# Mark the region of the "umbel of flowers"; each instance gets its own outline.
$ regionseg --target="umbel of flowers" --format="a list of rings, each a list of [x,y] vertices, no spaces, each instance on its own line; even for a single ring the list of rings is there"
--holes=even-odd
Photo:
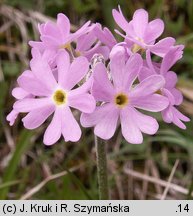
[[[182,103],[183,99],[181,92],[176,88],[177,76],[175,72],[171,71],[172,66],[182,57],[184,45],[175,45],[175,38],[169,37],[160,40],[158,39],[164,31],[164,22],[160,19],[156,19],[152,21],[148,21],[148,14],[145,10],[140,9],[135,12],[131,21],[127,21],[119,7],[119,10],[113,10],[113,18],[122,31],[115,30],[116,33],[122,36],[122,41],[117,41],[108,28],[104,28],[98,23],[91,23],[90,20],[75,32],[70,32],[70,20],[63,14],[58,14],[56,23],[50,21],[39,25],[40,41],[30,41],[29,43],[32,48],[32,56],[29,69],[23,72],[17,80],[17,86],[13,89],[12,94],[16,99],[13,109],[7,117],[7,119],[12,126],[20,113],[27,113],[22,120],[24,127],[28,129],[34,129],[48,121],[49,125],[45,131],[43,141],[45,145],[51,145],[55,143],[62,137],[67,141],[77,142],[81,136],[81,129],[80,124],[84,127],[94,127],[94,132],[96,136],[106,140],[110,139],[114,134],[119,125],[121,125],[122,134],[128,143],[139,144],[143,142],[143,137],[142,133],[152,135],[156,133],[159,127],[157,120],[151,116],[151,112],[161,112],[162,117],[164,122],[174,124],[183,129],[187,127],[182,123],[190,120],[176,108]],[[153,62],[153,56],[158,56],[159,61]],[[76,115],[78,111],[81,115]],[[145,115],[143,111],[147,111]]]

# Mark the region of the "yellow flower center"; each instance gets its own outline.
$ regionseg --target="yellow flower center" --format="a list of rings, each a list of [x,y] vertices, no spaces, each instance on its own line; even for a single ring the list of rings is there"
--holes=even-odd
[[[119,93],[119,94],[115,96],[115,104],[120,108],[121,108],[125,107],[128,103],[129,102],[128,97],[127,95],[123,93]]]
[[[76,51],[76,55],[77,57],[81,56],[81,52],[80,51]]]
[[[71,44],[69,43],[65,44],[61,45],[60,44],[59,49],[66,49],[70,51],[71,49]]]
[[[131,50],[132,50],[133,53],[137,53],[138,51],[142,51],[143,53],[144,50],[140,45],[136,44],[134,44]],[[137,40],[143,43],[144,41],[142,39],[138,38],[136,38]]]
[[[160,89],[158,90],[154,93],[162,95],[162,93]]]
[[[67,94],[62,90],[56,90],[53,95],[53,100],[56,105],[64,105],[66,103],[67,99]]]

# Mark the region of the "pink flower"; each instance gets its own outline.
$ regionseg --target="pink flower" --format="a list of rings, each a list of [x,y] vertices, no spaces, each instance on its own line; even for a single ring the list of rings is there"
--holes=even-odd
[[[118,33],[124,37],[126,42],[128,43],[128,45],[134,53],[139,51],[140,50],[149,50],[153,53],[159,56],[163,57],[168,51],[170,47],[174,45],[175,41],[176,40],[170,37],[165,38],[156,43],[156,39],[163,33],[164,28],[164,24],[162,20],[160,19],[156,19],[150,22],[148,22],[148,13],[144,9],[140,9],[136,10],[133,16],[133,19],[129,22],[127,21],[123,15],[121,10],[119,6],[119,11],[118,11],[114,9],[113,12],[113,16],[115,21],[124,32],[126,32],[126,35],[122,35],[121,33],[117,31],[117,33]]]
[[[108,46],[104,45],[102,45],[101,41],[100,41],[95,32],[95,28],[96,24],[94,24],[91,26],[91,30],[88,33],[84,34],[78,38],[75,42],[76,46],[75,51],[75,55],[78,56],[85,56],[90,61],[95,54],[99,54],[103,55],[106,60],[110,57],[109,56],[110,50]]]
[[[18,100],[20,100],[26,98],[31,98],[34,96],[30,94],[23,89],[20,86],[15,88],[12,91],[12,96]],[[19,114],[19,112],[14,109],[12,109],[12,111],[8,114],[6,118],[10,125],[11,126],[13,126]],[[24,71],[22,75],[20,77],[24,76],[29,73],[28,72],[28,71]]]
[[[107,46],[103,46],[96,36],[94,31],[95,25],[90,26],[90,21],[85,24],[78,30],[74,33],[70,33],[70,21],[65,15],[60,13],[57,17],[57,23],[49,22],[39,25],[40,38],[41,42],[31,41],[29,43],[33,48],[37,48],[48,60],[48,62],[54,62],[54,57],[56,57],[57,53],[60,49],[65,49],[72,52],[75,57],[80,56],[86,56],[90,61],[94,54],[102,54],[107,60],[109,55],[109,49]],[[73,42],[75,45],[75,49],[73,53],[71,43]],[[46,52],[46,54],[43,53]]]
[[[51,50],[46,50],[41,54],[36,48],[32,48],[31,52],[33,60],[40,58],[44,61],[48,62],[49,66],[54,69],[52,71],[55,78],[57,79],[57,70],[55,69],[56,65],[55,59],[56,53]],[[18,100],[20,100],[26,98],[30,98],[34,97],[34,96],[23,89],[19,86],[12,90],[12,96]],[[14,109],[7,115],[7,121],[9,121],[10,126],[13,126],[19,114],[19,112]],[[27,76],[30,77],[34,77],[32,76],[33,74],[29,71],[24,71],[20,76],[17,81],[18,81],[18,85],[22,79]]]
[[[186,127],[183,123],[182,121],[188,122],[190,119],[188,118],[176,109],[176,105],[177,106],[181,104],[183,100],[183,96],[181,92],[177,89],[176,88],[177,80],[177,76],[175,72],[171,71],[170,70],[170,69],[178,60],[182,58],[183,48],[183,46],[176,46],[171,48],[169,52],[167,53],[163,59],[161,64],[153,64],[151,60],[150,54],[148,53],[147,57],[148,66],[142,67],[142,69],[139,75],[139,80],[142,81],[150,76],[157,74],[161,75],[164,79],[165,80],[165,84],[161,89],[161,94],[168,98],[169,102],[169,104],[167,108],[162,111],[162,116],[164,121],[168,123],[174,123],[174,124],[182,129],[186,129]]]
[[[32,48],[31,50],[31,54],[33,59],[38,58],[39,58],[39,56],[50,65],[51,68],[55,68],[56,66],[55,58],[56,58],[57,53],[53,50],[47,49],[41,53],[40,52],[37,48]]]
[[[13,109],[7,116],[6,119],[9,123],[10,126],[13,126],[19,114],[19,112],[18,112]]]
[[[29,94],[34,96],[31,98],[22,98],[14,103],[14,111],[24,113],[28,113],[22,120],[26,129],[33,129],[38,127],[45,122],[48,117],[54,113],[52,120],[45,132],[44,137],[44,143],[47,145],[51,145],[57,142],[62,134],[66,142],[67,141],[71,141],[75,142],[79,140],[81,135],[81,130],[71,111],[70,107],[80,110],[81,112],[90,113],[95,109],[95,101],[93,97],[85,91],[85,87],[81,87],[73,89],[78,82],[83,78],[88,71],[89,67],[88,60],[84,57],[77,57],[70,65],[70,58],[68,53],[64,50],[61,50],[56,58],[56,62],[58,75],[57,81],[55,78],[52,70],[47,62],[40,56],[37,58],[33,58],[30,63],[31,71],[26,71],[23,75],[19,77],[18,82],[19,86]]]
[[[103,30],[102,27],[98,22],[95,26],[94,31],[97,38],[104,44],[110,48],[110,51],[117,43],[117,42],[115,38],[109,29],[105,27]]]
[[[165,83],[161,75],[154,75],[149,77],[142,82],[134,86],[133,85],[137,78],[143,64],[143,60],[139,54],[135,54],[129,58],[129,60],[125,61],[125,51],[123,47],[118,47],[118,46],[113,49],[111,54],[110,69],[111,75],[112,73],[113,84],[109,81],[106,67],[101,63],[97,64],[94,71],[94,80],[92,88],[92,93],[97,102],[102,102],[101,106],[98,106],[93,113],[87,114],[83,113],[81,116],[81,124],[85,127],[90,127],[94,126],[94,133],[103,139],[109,139],[114,135],[119,119],[121,123],[122,134],[127,141],[134,144],[142,143],[143,139],[142,132],[148,134],[155,134],[158,129],[158,122],[153,118],[138,111],[137,109],[141,109],[153,112],[160,112],[168,106],[168,99],[161,95],[154,93],[158,90],[163,87]]]
[[[78,30],[74,33],[70,33],[70,22],[68,18],[63,14],[59,13],[57,17],[57,23],[51,22],[52,21],[39,25],[40,38],[41,40],[40,42],[34,41],[30,41],[29,43],[32,47],[36,48],[41,52],[42,52],[48,49],[49,50],[53,50],[56,52],[60,49],[70,49],[70,43],[90,31],[90,20],[86,23]]]

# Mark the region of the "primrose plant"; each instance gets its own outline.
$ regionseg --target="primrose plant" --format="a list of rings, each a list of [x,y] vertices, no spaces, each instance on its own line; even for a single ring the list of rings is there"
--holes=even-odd
[[[187,128],[183,122],[188,122],[189,118],[182,114],[177,108],[183,101],[182,93],[176,88],[177,76],[175,72],[171,71],[172,66],[182,57],[184,45],[175,45],[175,38],[169,37],[158,40],[164,30],[164,22],[160,19],[148,21],[148,13],[143,9],[139,9],[135,12],[131,21],[127,21],[119,6],[119,10],[114,9],[112,12],[114,20],[124,33],[115,30],[124,40],[118,41],[107,27],[103,28],[100,23],[93,23],[89,21],[76,31],[72,33],[70,29],[70,21],[63,13],[58,14],[56,23],[50,21],[39,25],[40,41],[30,41],[32,57],[29,69],[23,72],[17,79],[17,86],[13,89],[12,94],[16,99],[12,110],[6,118],[12,126],[20,113],[27,113],[22,120],[24,127],[31,130],[36,128],[48,121],[49,125],[45,131],[43,141],[44,145],[54,145],[62,136],[65,141],[77,142],[81,136],[81,127],[94,127],[98,167],[99,193],[101,199],[108,199],[105,145],[100,141],[112,138],[120,124],[123,137],[128,143],[139,144],[143,142],[143,134],[154,135],[158,130],[159,126],[157,120],[151,116],[152,112],[161,113],[164,122],[174,124],[183,129]],[[153,61],[153,56],[157,56],[158,62]]]

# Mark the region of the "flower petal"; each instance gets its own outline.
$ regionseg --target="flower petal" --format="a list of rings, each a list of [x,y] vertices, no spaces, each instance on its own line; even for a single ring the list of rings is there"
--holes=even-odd
[[[65,76],[65,80],[63,80],[63,85],[65,89],[69,90],[73,88],[77,83],[82,80],[88,71],[89,69],[89,64],[88,60],[84,57],[79,57],[75,59],[70,66],[70,67],[66,75]]]
[[[177,109],[174,107],[173,106],[174,110],[174,113],[179,119],[183,121],[188,122],[191,120],[183,114]]]
[[[66,142],[70,141],[75,142],[76,142],[80,139],[81,135],[81,130],[79,125],[73,115],[69,107],[64,108],[66,109],[62,109],[62,133]]]
[[[43,35],[47,36],[48,35],[49,37],[55,39],[53,40],[58,40],[60,38],[61,41],[62,36],[61,32],[57,25],[55,23],[48,21],[44,26],[43,31]]]
[[[118,89],[123,87],[124,78],[125,68],[125,49],[121,46],[115,46],[112,50],[110,54],[110,69],[115,87]]]
[[[102,27],[101,26],[98,22],[95,26],[94,31],[95,34],[98,39],[104,44],[111,48],[115,45],[116,45],[116,40],[115,38],[109,29],[105,27],[102,31]]]
[[[175,103],[175,99],[171,92],[169,92],[171,91],[165,88],[162,88],[161,91],[162,95],[168,98],[170,105],[174,105]]]
[[[79,87],[74,89],[70,91],[70,95],[72,96],[72,95],[74,96],[85,93],[89,92],[91,89],[91,87],[93,83],[93,76],[91,76],[86,82]]]
[[[63,39],[69,35],[70,33],[70,22],[68,18],[68,17],[61,13],[60,12],[57,16],[57,25],[60,30],[60,31],[62,35]]]
[[[87,93],[81,94],[74,96],[75,95],[70,95],[70,94],[69,92],[68,99],[69,106],[77,109],[81,111],[82,112],[87,113],[91,113],[95,110],[96,104],[95,100],[93,96]]]
[[[138,77],[140,82],[149,77],[156,74],[155,73],[155,72],[150,69],[146,67],[142,67],[141,69]]]
[[[115,93],[115,91],[109,79],[108,78],[107,70],[104,64],[102,63],[98,63],[95,68],[94,71],[94,78],[93,85],[91,90],[92,94],[96,100],[97,101],[109,102],[112,100],[113,96]]]
[[[137,108],[153,112],[158,112],[163,110],[168,107],[169,103],[168,98],[158,94],[152,94],[154,95],[149,95],[145,97],[137,98],[131,100],[132,107],[133,106]]]
[[[13,89],[12,92],[13,97],[14,97],[19,100],[20,99],[22,99],[30,95],[29,94],[29,93],[22,89],[23,88],[17,87]]]
[[[173,96],[175,100],[175,105],[180,105],[183,101],[183,96],[181,92],[179,92],[181,91],[175,88],[171,89],[170,91]]]
[[[45,50],[45,46],[43,42],[41,41],[29,41],[29,43],[28,43],[32,48],[36,48],[37,49],[41,52],[43,52]]]
[[[45,59],[53,70],[52,71],[54,75],[55,78],[54,69],[56,72],[56,60],[55,60],[57,55],[57,51],[52,49],[47,49],[43,52],[42,57],[44,59]]]
[[[21,112],[29,112],[35,109],[41,108],[49,105],[52,103],[50,98],[28,98],[20,100],[16,102],[15,102],[14,106],[13,106],[16,111]]]
[[[149,43],[157,39],[163,32],[164,28],[164,24],[162,20],[160,19],[156,19],[148,23],[145,33],[144,40],[147,43]]]
[[[43,124],[48,117],[54,112],[55,108],[55,106],[54,105],[50,105],[48,106],[39,108],[28,113],[22,120],[25,128],[30,129],[34,129],[38,127]]]
[[[160,70],[161,74],[165,74],[178,60],[182,58],[183,51],[181,50],[183,50],[183,46],[177,46],[170,48],[169,52],[164,56],[161,66]]]
[[[162,114],[163,120],[167,123],[173,123],[177,126],[182,129],[186,129],[186,127],[184,123],[182,121],[188,122],[189,120],[190,122],[190,119],[184,115],[173,106],[171,105],[166,109],[162,112]]]
[[[152,117],[144,114],[136,110],[133,110],[135,114],[134,114],[136,119],[136,123],[141,131],[142,132],[146,134],[152,135],[156,133],[159,127],[158,122]]]
[[[101,42],[98,43],[93,47],[89,50],[87,51],[85,51],[81,54],[84,56],[90,61],[91,61],[94,55],[97,54],[102,55],[106,61],[107,59],[108,61],[110,50],[107,46],[103,46],[99,43]]]
[[[44,35],[40,36],[40,38],[43,43],[45,48],[48,49],[52,49],[56,51],[60,48],[61,45],[63,45],[62,41],[58,40],[57,41],[58,37],[57,39],[52,37],[48,35]],[[64,43],[65,45],[65,42]]]
[[[143,61],[140,55],[136,53],[137,54],[132,55],[127,62],[125,67],[124,82],[124,88],[128,90],[129,90],[134,82],[138,76],[139,73],[142,67],[143,63]]]
[[[113,108],[112,104],[108,103],[105,104],[97,107],[96,108],[94,112],[90,114],[82,113],[80,120],[82,126],[85,127],[92,127],[96,125],[100,120],[104,118],[104,117],[109,111],[113,109]]]
[[[53,118],[51,122],[46,130],[44,134],[44,138],[43,140],[44,144],[50,146],[48,145],[52,145],[54,144],[60,139],[62,132],[62,118],[64,118],[64,116],[62,116],[62,109],[58,108],[55,111]]]
[[[110,139],[114,134],[116,129],[119,116],[119,110],[112,106],[112,109],[104,116],[103,117],[97,124],[94,129],[94,133],[99,137],[106,140]]]
[[[80,51],[86,51],[92,47],[92,46],[95,42],[97,38],[95,37],[94,32],[95,31],[92,31],[88,33],[88,34],[80,36],[77,40],[77,44],[76,49]]]
[[[15,122],[15,121],[17,118],[19,114],[19,112],[18,112],[13,109],[7,116],[6,119],[9,123],[10,126],[13,126]]]
[[[126,32],[127,32],[128,26],[129,28],[129,24],[128,22],[123,15],[120,9],[119,8],[119,13],[117,10],[113,9],[112,11],[113,17],[115,21],[120,28]]]
[[[161,112],[163,120],[165,121],[163,122],[170,123],[173,121],[173,114],[171,108],[171,106],[167,106],[169,107],[167,108]]]
[[[32,71],[38,80],[42,81],[49,89],[53,89],[57,84],[51,69],[47,62],[42,58],[33,58],[30,63],[30,64]]]
[[[172,71],[168,71],[165,75],[166,85],[165,83],[165,88],[169,89],[174,88],[177,82],[178,78],[177,79],[177,74],[176,73]]]
[[[169,50],[175,43],[175,39],[171,37],[166,37],[168,38],[165,38],[161,40],[157,43],[155,45],[149,46],[152,53],[153,53],[161,57],[164,57],[165,55]]]
[[[186,125],[177,117],[174,115],[173,119],[173,123],[180,128],[185,130],[186,129]]]
[[[25,75],[21,75],[17,80],[18,83],[20,87],[30,94],[37,96],[47,96],[51,94],[53,92],[40,80],[39,80],[34,76],[27,76],[24,74]]]
[[[167,52],[169,51],[170,47],[172,47],[175,43],[176,42],[174,38],[170,37],[166,37],[168,38],[165,38],[156,43],[155,45],[151,46],[150,51],[151,49],[151,52],[161,57],[164,57]]]
[[[145,31],[147,27],[148,23],[148,15],[147,11],[146,11],[143,9],[140,9],[136,10],[133,16],[133,26],[136,33],[139,38],[143,39]]]
[[[135,97],[141,97],[149,95],[157,91],[164,86],[165,82],[164,78],[160,75],[153,75],[149,77],[148,77],[138,84],[130,93],[130,97],[134,98]]]
[[[91,22],[89,21],[87,22],[80,28],[74,33],[71,33],[69,39],[68,38],[69,42],[71,42],[77,40],[79,37],[89,32],[90,31],[90,27],[89,26]]]
[[[60,51],[57,56],[56,58],[56,62],[58,73],[58,82],[61,86],[65,88],[65,85],[68,80],[69,72],[70,62],[70,58],[68,52],[64,50],[60,50]]]
[[[141,132],[137,124],[136,123],[138,120],[138,115],[136,118],[135,113],[131,107],[127,107],[127,108],[121,110],[120,114],[120,118],[121,124],[122,133],[124,137],[129,143],[134,144],[141,144],[143,141],[143,137]]]

